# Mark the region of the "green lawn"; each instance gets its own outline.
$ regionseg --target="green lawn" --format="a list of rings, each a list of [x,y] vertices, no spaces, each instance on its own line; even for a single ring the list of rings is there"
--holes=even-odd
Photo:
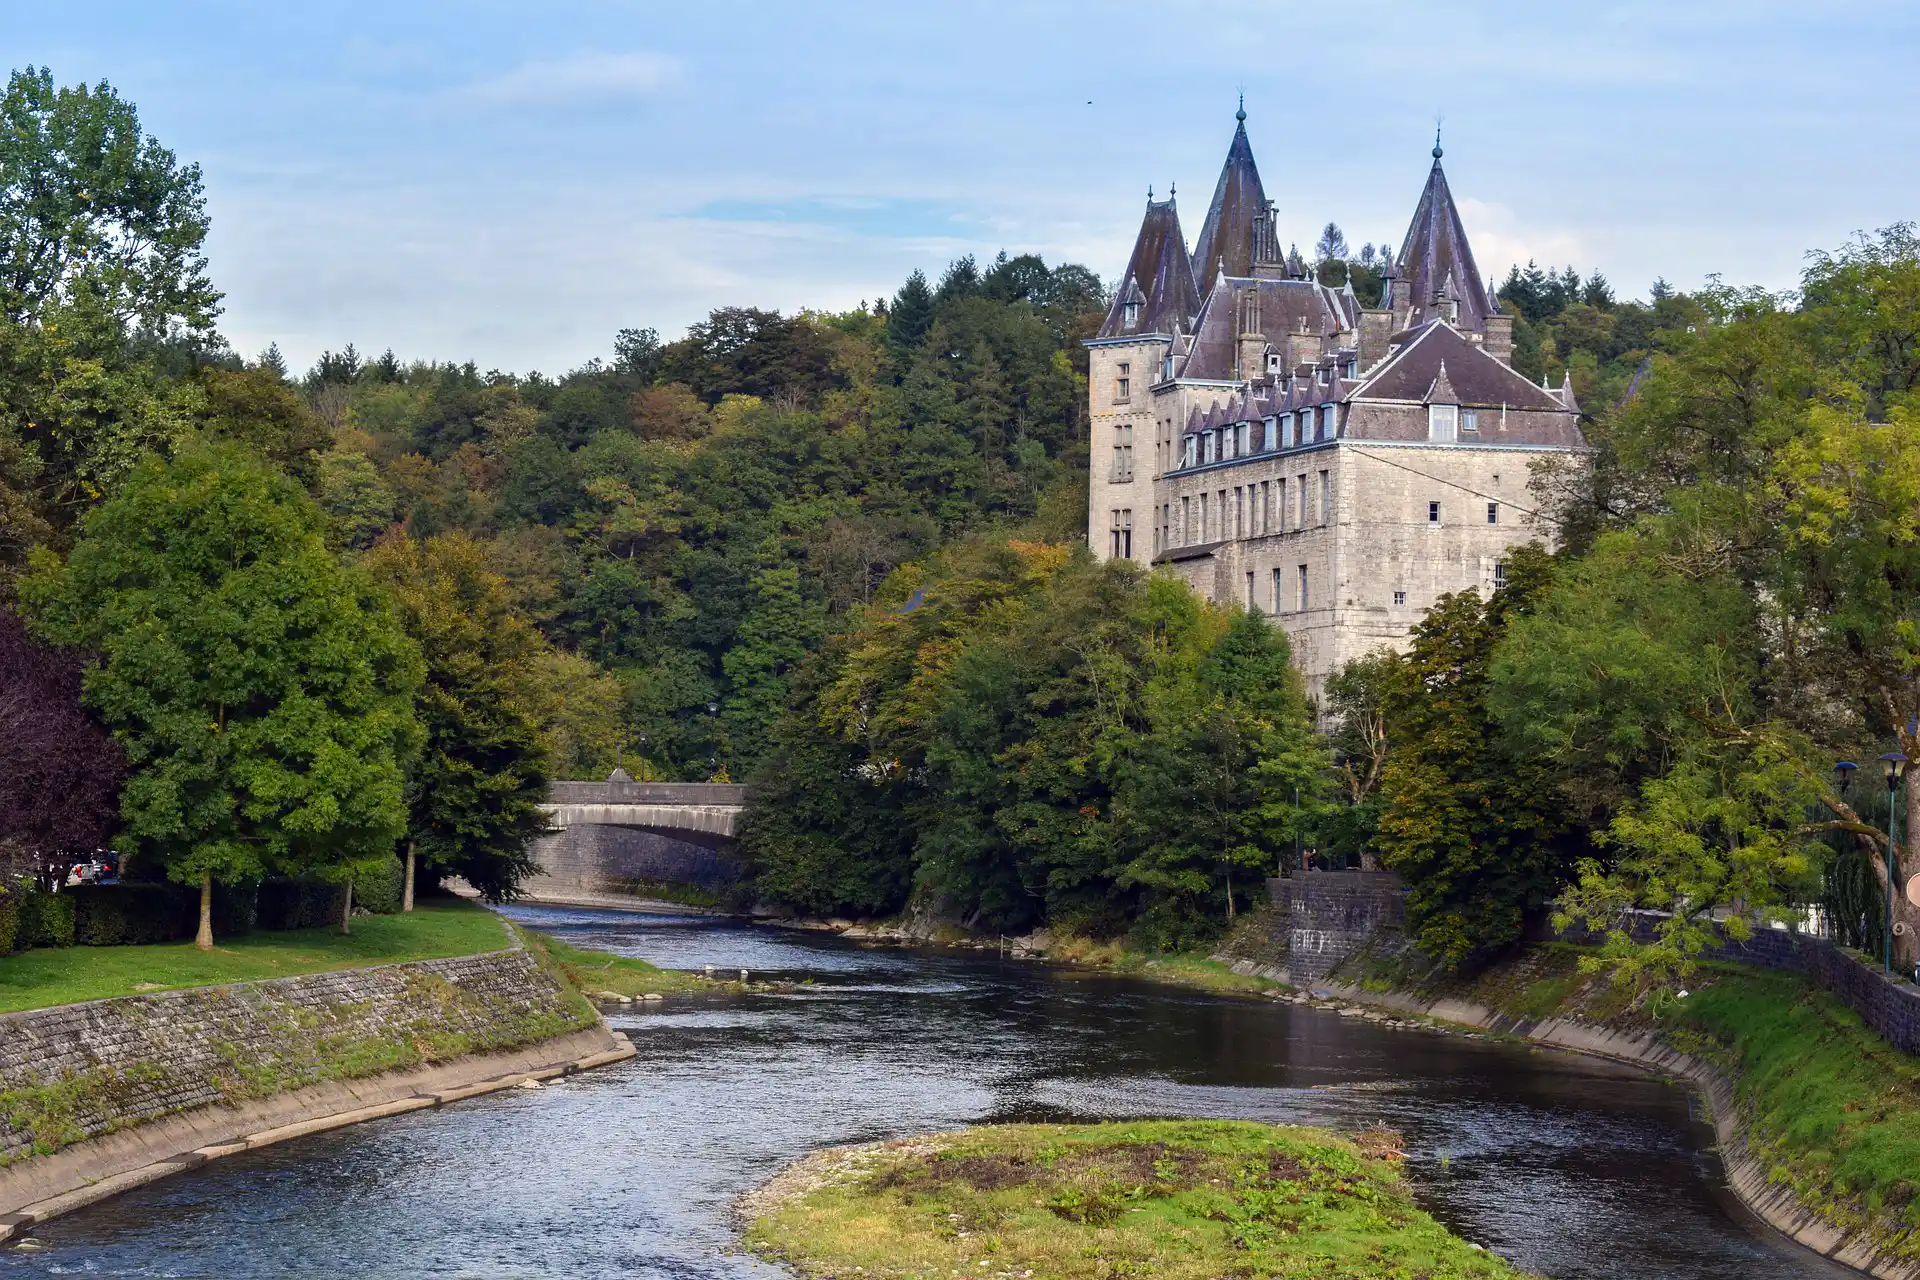
[[[1468,1245],[1415,1206],[1397,1172],[1398,1136],[1376,1128],[1351,1140],[1323,1130],[1216,1121],[1138,1121],[1113,1124],[996,1126],[820,1153],[790,1168],[744,1202],[750,1246],[810,1278],[863,1276],[865,1280],[942,1280],[963,1274],[976,1280],[1113,1280],[1117,1277],[1206,1280],[1222,1277],[1314,1277],[1318,1280],[1493,1280],[1521,1275],[1498,1257]]]
[[[220,984],[332,970],[495,951],[510,944],[504,921],[492,912],[459,900],[432,900],[411,914],[356,917],[351,935],[342,937],[334,927],[254,934],[218,941],[212,952],[199,952],[191,942],[135,946],[37,949],[0,958],[0,1013],[168,989]]]
[[[649,994],[664,995],[689,992],[724,990],[727,984],[682,971],[661,969],[640,959],[573,947],[550,935],[531,930],[521,930],[529,946],[546,957],[577,990],[591,997],[605,992],[637,998]]]

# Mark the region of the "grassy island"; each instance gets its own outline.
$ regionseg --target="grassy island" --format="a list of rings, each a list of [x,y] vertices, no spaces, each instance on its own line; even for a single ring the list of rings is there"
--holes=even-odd
[[[1497,1257],[1461,1240],[1414,1206],[1396,1167],[1398,1139],[1387,1130],[1368,1131],[1351,1140],[1323,1130],[1220,1121],[1155,1121],[1076,1126],[997,1126],[820,1152],[797,1162],[741,1203],[751,1247],[812,1277],[943,1278],[958,1274],[995,1280],[1107,1280],[1116,1277],[1204,1280],[1224,1276],[1451,1280],[1522,1275]]]

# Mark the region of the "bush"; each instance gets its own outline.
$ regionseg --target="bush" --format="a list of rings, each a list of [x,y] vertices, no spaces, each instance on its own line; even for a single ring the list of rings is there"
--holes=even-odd
[[[404,875],[404,866],[397,857],[386,859],[381,865],[380,871],[357,878],[354,882],[354,907],[374,914],[394,914],[399,912],[402,898]]]
[[[0,955],[11,953],[15,949],[18,936],[23,893],[17,890],[10,891],[0,887]]]
[[[318,927],[338,923],[343,885],[302,878],[269,880],[260,885],[257,898],[256,927],[265,930],[283,930]]]
[[[256,928],[260,883],[251,879],[232,885],[215,884],[212,903],[212,927],[216,939],[249,934]]]
[[[198,927],[198,892],[175,885],[124,883],[80,886],[66,891],[74,903],[76,944],[84,946],[136,945],[174,941],[193,937]]]
[[[15,949],[72,947],[75,943],[76,923],[75,899],[71,893],[50,894],[34,889],[19,896],[19,931],[15,941]]]

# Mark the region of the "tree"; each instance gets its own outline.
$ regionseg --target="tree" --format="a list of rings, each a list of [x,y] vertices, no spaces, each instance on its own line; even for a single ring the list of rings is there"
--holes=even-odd
[[[1383,775],[1379,844],[1384,865],[1400,874],[1408,885],[1408,924],[1424,951],[1455,969],[1521,941],[1527,920],[1545,917],[1547,905],[1572,874],[1575,851],[1565,844],[1566,826],[1551,769],[1543,762],[1500,752],[1496,727],[1487,705],[1489,661],[1511,618],[1522,611],[1548,578],[1547,558],[1535,548],[1516,552],[1507,562],[1508,585],[1483,602],[1473,590],[1442,597],[1416,629],[1387,697],[1386,732],[1393,745]]]
[[[491,571],[482,546],[463,534],[444,534],[422,543],[395,534],[378,543],[364,558],[368,570],[392,595],[400,620],[425,657],[426,678],[418,694],[418,717],[425,730],[425,747],[407,785],[408,820],[403,910],[412,910],[417,865],[422,863],[435,874],[457,873],[493,903],[512,899],[524,877],[538,870],[529,850],[532,840],[546,833],[548,747],[538,720],[539,665],[544,646],[536,632],[512,609],[504,580]]]
[[[28,861],[37,875],[54,855],[95,850],[117,829],[119,792],[127,768],[123,750],[81,706],[81,661],[76,656],[52,650],[31,641],[17,616],[0,608],[0,870],[10,862]]]
[[[20,589],[36,628],[51,641],[100,654],[83,679],[84,698],[124,746],[132,769],[120,802],[127,835],[173,879],[201,887],[200,947],[211,948],[211,886],[271,872],[316,874],[346,881],[391,852],[405,826],[404,773],[421,740],[411,703],[422,673],[419,655],[368,578],[336,560],[324,542],[325,517],[297,485],[238,444],[190,444],[167,463],[151,457],[134,468],[122,490],[86,518],[81,536],[64,564],[43,550]]]
[[[1316,261],[1322,263],[1345,260],[1349,255],[1349,247],[1344,233],[1336,223],[1330,221],[1324,228],[1315,246]]]
[[[904,350],[917,347],[932,323],[934,311],[933,294],[923,273],[915,269],[896,295],[888,311],[887,334],[890,342],[896,347]]]
[[[180,166],[172,153],[142,131],[135,108],[106,84],[56,89],[48,68],[14,71],[0,102],[0,315],[18,324],[43,318],[51,309],[86,301],[101,305],[123,325],[165,338],[210,339],[220,297],[206,279],[203,244],[208,228],[198,165]]]

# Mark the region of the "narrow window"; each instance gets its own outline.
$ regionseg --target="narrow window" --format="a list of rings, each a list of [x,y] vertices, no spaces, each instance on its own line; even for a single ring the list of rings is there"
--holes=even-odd
[[[1126,402],[1130,400],[1130,362],[1118,362],[1117,371],[1115,398],[1116,402]]]
[[[1429,440],[1439,442],[1451,442],[1457,439],[1457,405],[1435,404],[1429,406]]]
[[[1199,497],[1199,540],[1203,542],[1211,539],[1212,533],[1208,497],[1207,493],[1201,493]]]
[[[1438,524],[1441,519],[1441,504],[1437,501],[1428,503],[1428,522]]]
[[[1493,579],[1496,590],[1503,589],[1507,583],[1506,571],[1504,561],[1496,561],[1494,566]]]
[[[1272,451],[1278,447],[1278,418],[1270,416],[1263,421],[1263,450]]]
[[[1238,425],[1238,455],[1243,457],[1248,455],[1250,451],[1250,424],[1245,423]]]
[[[1477,411],[1469,409],[1461,409],[1459,423],[1461,432],[1477,432],[1478,427],[1477,420]]]
[[[1259,608],[1255,596],[1255,580],[1256,576],[1253,571],[1247,571],[1246,576],[1246,607],[1250,612],[1259,613]]]
[[[1491,525],[1499,523],[1499,504],[1496,502],[1487,502],[1486,509],[1487,523]]]
[[[1182,545],[1191,545],[1193,541],[1192,504],[1190,497],[1181,497],[1180,529],[1182,540]]]
[[[1393,603],[1395,607],[1404,607],[1406,603],[1406,592],[1403,590],[1397,590],[1393,592]]]
[[[1131,328],[1138,324],[1140,306],[1138,302],[1129,301],[1124,305],[1123,323],[1126,327]]]
[[[1272,598],[1271,602],[1273,613],[1278,614],[1284,612],[1283,579],[1283,571],[1276,567],[1272,572]]]
[[[1287,413],[1282,419],[1282,447],[1290,449],[1295,446],[1295,434],[1296,418],[1293,413]]]
[[[1284,531],[1286,526],[1287,510],[1287,481],[1283,478],[1275,481],[1275,495],[1276,531]],[[1276,612],[1279,612],[1279,602],[1276,596]]]
[[[1127,558],[1132,558],[1133,553],[1132,542],[1132,509],[1121,509],[1121,531],[1122,535],[1121,554]]]
[[[1308,567],[1303,564],[1297,567],[1298,611],[1305,612],[1309,607],[1309,588]]]
[[[1329,471],[1323,470],[1319,472],[1320,491],[1319,504],[1319,523],[1323,526],[1329,524],[1332,501]]]
[[[1270,532],[1272,523],[1271,488],[1270,482],[1263,481],[1261,485],[1259,531],[1264,534]]]
[[[1337,404],[1328,404],[1323,407],[1320,440],[1333,440],[1337,434],[1336,426]]]
[[[1111,509],[1110,542],[1110,557],[1118,557],[1121,553],[1121,517],[1119,509]]]
[[[1233,520],[1234,526],[1233,533],[1235,537],[1243,538],[1247,535],[1248,527],[1246,520],[1244,492],[1242,486],[1235,486],[1233,493]]]
[[[1295,528],[1303,529],[1309,526],[1309,505],[1310,501],[1307,484],[1308,476],[1303,473],[1296,476],[1296,488],[1298,503],[1298,510]]]

